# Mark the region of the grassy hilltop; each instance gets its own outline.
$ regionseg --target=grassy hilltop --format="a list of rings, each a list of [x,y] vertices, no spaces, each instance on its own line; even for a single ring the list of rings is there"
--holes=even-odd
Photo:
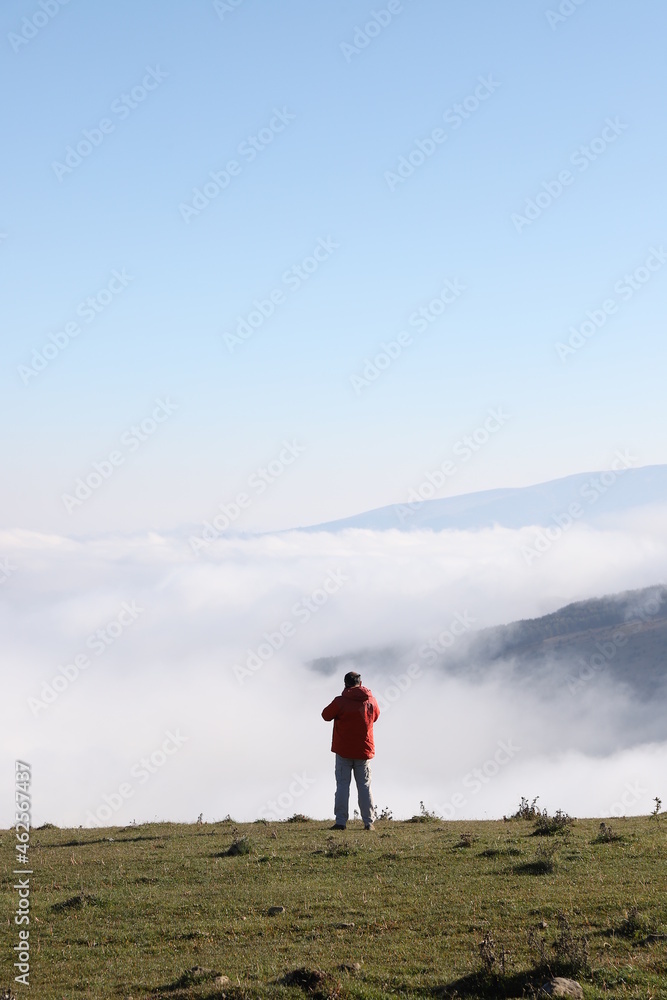
[[[232,820],[202,825],[155,824],[94,830],[43,828],[32,832],[31,988],[13,983],[12,948],[14,944],[13,831],[3,833],[3,912],[0,987],[12,986],[14,995],[50,1000],[159,1000],[205,1000],[253,998],[487,998],[528,996],[552,973],[578,978],[586,998],[667,998],[667,815],[660,818],[613,819],[602,831],[598,820],[579,821],[553,836],[536,836],[533,820],[445,822],[422,816],[406,822],[383,820],[369,833],[355,822],[343,833],[331,833],[327,823],[312,821],[236,824]],[[285,907],[272,916],[269,907]],[[222,974],[231,982],[214,982]]]

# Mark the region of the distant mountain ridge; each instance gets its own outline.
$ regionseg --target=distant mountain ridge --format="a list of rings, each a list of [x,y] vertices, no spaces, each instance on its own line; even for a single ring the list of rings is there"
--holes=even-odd
[[[638,508],[667,502],[667,464],[635,468],[629,467],[599,472],[577,474],[533,486],[490,490],[444,498],[390,505],[342,519],[295,529],[308,532],[321,531],[336,532],[348,529],[387,530],[478,530],[495,526],[517,529],[532,525],[546,527],[554,524],[574,506],[579,511],[574,518],[591,523],[610,515],[622,514]]]

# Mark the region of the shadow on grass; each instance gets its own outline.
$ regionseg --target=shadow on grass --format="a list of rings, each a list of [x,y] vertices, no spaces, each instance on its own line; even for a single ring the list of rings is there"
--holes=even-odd
[[[534,995],[542,984],[551,976],[546,968],[524,972],[494,976],[479,972],[466,975],[444,986],[435,987],[431,992],[431,996],[444,999],[469,997],[482,998],[486,1000],[499,1000],[499,998],[513,998]]]
[[[136,837],[100,838],[89,840],[80,840],[76,839],[65,842],[39,845],[46,848],[56,848],[73,847],[114,843],[132,843],[141,841],[164,840],[164,836],[154,835],[141,835]]]
[[[101,906],[105,905],[103,901],[92,895],[87,893],[80,893],[63,901],[57,902],[50,907],[52,912],[58,913],[81,909],[87,906]]]
[[[278,985],[299,987],[306,995],[314,1000],[342,1000],[346,994],[340,981],[334,976],[319,969],[298,968],[287,973],[277,981]]]
[[[548,859],[539,859],[534,861],[528,862],[518,865],[513,868],[513,872],[519,875],[524,874],[536,876],[553,873],[555,869],[555,865],[553,861]]]
[[[228,986],[220,987],[215,987],[211,990],[203,987],[204,991],[198,989],[193,993],[191,988],[171,990],[164,992],[155,992],[150,995],[151,1000],[262,1000],[264,995],[261,990],[248,987]]]
[[[216,971],[199,967],[195,967],[186,971],[176,980],[170,983],[159,986],[155,991],[153,996],[160,996],[164,994],[172,995],[177,994],[184,995],[188,995],[187,991],[196,986],[212,984],[216,978],[221,974]],[[220,996],[222,991],[218,989],[215,995]]]
[[[175,981],[158,987],[150,993],[150,1000],[224,1000],[259,1000],[263,995],[262,990],[249,987],[235,985],[227,982],[217,985],[214,980],[222,974],[214,970],[197,967],[185,972]]]

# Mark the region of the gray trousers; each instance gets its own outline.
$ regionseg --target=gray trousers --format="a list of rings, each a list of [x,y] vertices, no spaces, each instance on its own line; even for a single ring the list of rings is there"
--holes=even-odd
[[[349,812],[349,794],[352,772],[354,774],[358,795],[359,809],[364,825],[369,825],[374,820],[374,806],[370,784],[371,775],[370,760],[344,758],[336,753],[335,762],[336,788],[334,809],[336,823],[342,826],[347,824]]]

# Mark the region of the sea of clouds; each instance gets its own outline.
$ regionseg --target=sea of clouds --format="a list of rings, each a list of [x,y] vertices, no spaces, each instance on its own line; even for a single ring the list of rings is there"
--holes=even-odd
[[[570,602],[664,582],[667,575],[667,508],[650,508],[598,526],[575,523],[536,558],[524,557],[538,529],[465,531],[299,532],[220,538],[195,553],[187,536],[152,534],[77,539],[22,531],[0,531],[3,701],[6,707],[0,741],[8,770],[16,757],[33,765],[33,822],[72,826],[165,820],[286,818],[297,812],[320,818],[333,816],[332,727],[321,720],[320,711],[342,688],[343,664],[327,671],[325,658],[350,657],[382,704],[372,775],[376,804],[403,818],[419,811],[419,803],[447,818],[499,817],[516,809],[522,795],[580,816],[648,813],[657,794],[667,801],[667,734],[664,704],[641,705],[602,673],[574,696],[566,684],[547,696],[499,671],[483,681],[449,676],[415,652],[442,633],[459,633],[549,613]],[[8,793],[0,800],[0,826],[12,823],[13,803]]]

